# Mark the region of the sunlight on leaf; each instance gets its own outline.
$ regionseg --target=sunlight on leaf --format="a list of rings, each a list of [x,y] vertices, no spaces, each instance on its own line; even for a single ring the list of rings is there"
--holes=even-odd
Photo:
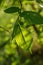
[[[21,45],[25,42],[24,41],[22,37],[22,34],[20,33],[15,37],[18,44]],[[22,39],[22,43],[21,41]]]

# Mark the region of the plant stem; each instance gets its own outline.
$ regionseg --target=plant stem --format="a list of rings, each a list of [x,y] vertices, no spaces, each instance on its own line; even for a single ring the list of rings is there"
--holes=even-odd
[[[7,29],[2,26],[0,26],[0,28],[1,28],[10,33]]]
[[[33,25],[34,29],[39,36],[39,31],[35,25]]]
[[[23,33],[22,32],[22,30],[20,24],[18,22],[19,28],[20,30],[23,38],[25,45],[26,43]]]

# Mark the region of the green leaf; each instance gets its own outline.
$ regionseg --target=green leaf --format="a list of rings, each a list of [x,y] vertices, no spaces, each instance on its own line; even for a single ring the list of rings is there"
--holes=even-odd
[[[21,13],[20,12],[20,16],[25,18],[26,21],[28,21],[29,25],[38,24],[43,24],[43,17],[38,13],[30,11],[25,11]]]
[[[12,13],[19,12],[21,10],[17,7],[11,7],[5,10],[3,11],[7,13]]]
[[[13,28],[12,35],[11,34],[12,39],[12,41],[15,36],[16,35],[20,33],[18,22],[19,16],[14,24]]]
[[[17,24],[15,24],[13,30],[12,35],[12,39],[16,36],[14,35],[18,35],[20,32],[19,25]]]

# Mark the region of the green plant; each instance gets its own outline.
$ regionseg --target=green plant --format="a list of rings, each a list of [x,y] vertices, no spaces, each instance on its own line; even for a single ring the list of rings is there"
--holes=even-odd
[[[12,6],[7,8],[4,11],[5,13],[7,13],[7,14],[13,14],[14,13],[14,14],[17,14],[17,19],[16,22],[14,22],[14,24],[13,24],[13,31],[11,32],[11,35],[7,41],[3,43],[2,45],[0,45],[0,49],[4,48],[7,44],[12,43],[13,40],[14,38],[14,44],[16,45],[16,51],[18,52],[18,55],[20,56],[20,62],[23,63],[26,61],[26,59],[30,58],[29,59],[33,59],[33,62],[34,62],[33,56],[31,56],[36,54],[37,57],[37,54],[39,54],[39,57],[42,53],[41,52],[42,52],[43,50],[42,50],[42,47],[38,44],[38,41],[37,42],[40,32],[36,25],[42,25],[43,24],[43,16],[42,17],[40,13],[42,9],[40,6],[39,9],[37,7],[36,8],[34,7],[35,5],[33,4],[34,1],[33,0],[28,0],[26,2],[30,2],[28,4],[31,5],[31,6],[34,10],[31,11],[31,9],[30,10],[28,9],[26,10],[23,3],[23,0],[19,0],[19,1],[17,0],[17,1],[21,5],[17,7],[17,6]],[[19,42],[17,42],[18,41],[18,39],[16,40],[16,37],[18,37],[19,35],[20,34],[23,40],[23,44],[28,46],[28,48],[26,47],[26,53],[24,50],[20,45],[18,45]],[[32,37],[31,37],[31,42],[28,41],[28,45],[27,45],[27,42],[26,43],[25,36],[24,36],[23,31],[25,29],[26,31],[28,31],[27,37],[31,33],[32,34]],[[41,0],[40,1],[38,0],[35,1],[35,3],[37,2],[38,4],[40,4],[40,2],[42,3],[42,1]],[[30,28],[31,26],[33,27],[33,31],[32,32],[30,32],[30,30],[28,28]],[[3,27],[1,26],[1,28],[2,28],[8,32],[10,32]],[[32,52],[32,54],[30,53],[30,47],[32,51],[31,52]],[[33,42],[33,47],[31,48],[31,46]],[[16,1],[14,1],[14,4]],[[41,52],[40,52],[40,49],[41,49]],[[27,65],[30,63],[27,63]],[[10,62],[12,62],[12,60]],[[32,62],[30,64],[32,64]],[[24,3],[25,3],[25,0]],[[26,4],[26,5],[28,5]],[[37,10],[39,10],[37,11]],[[24,47],[25,48],[25,46]],[[27,51],[27,50],[29,50]],[[20,40],[19,40],[20,41]],[[22,41],[22,40],[21,40]],[[35,53],[34,53],[35,52]],[[41,54],[40,54],[41,53]],[[11,57],[12,57],[12,56]],[[32,57],[32,58],[31,57]],[[23,60],[22,60],[23,59]],[[37,59],[36,59],[37,60]],[[6,61],[7,62],[7,61]],[[25,65],[25,64],[24,65]]]
[[[14,37],[16,33],[16,26],[18,28],[18,26],[22,34],[22,30],[21,29],[23,26],[24,23],[23,21],[21,21],[22,16],[27,24],[28,23],[28,26],[31,26],[32,25],[34,27],[35,30],[38,33],[38,30],[37,27],[35,26],[36,24],[43,24],[43,17],[40,15],[39,11],[38,12],[34,12],[34,11],[26,11],[23,9],[22,1],[21,0],[19,0],[19,3],[20,3],[20,8],[19,7],[14,7],[14,6],[10,7],[5,10],[4,10],[5,13],[11,14],[11,13],[18,13],[18,17],[13,27],[13,31],[11,36],[13,40]],[[24,39],[24,37],[23,38]],[[25,41],[25,40],[24,40]],[[25,43],[26,43],[26,42]]]

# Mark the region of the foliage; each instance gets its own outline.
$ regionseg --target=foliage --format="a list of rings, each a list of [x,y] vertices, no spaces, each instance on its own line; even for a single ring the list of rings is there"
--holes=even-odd
[[[43,3],[43,1],[41,0],[8,0],[4,1],[6,0],[1,0],[0,3],[1,4],[0,7],[0,22],[1,20],[0,25],[0,65],[43,65],[43,5],[42,6],[41,8],[40,4],[43,4]]]

